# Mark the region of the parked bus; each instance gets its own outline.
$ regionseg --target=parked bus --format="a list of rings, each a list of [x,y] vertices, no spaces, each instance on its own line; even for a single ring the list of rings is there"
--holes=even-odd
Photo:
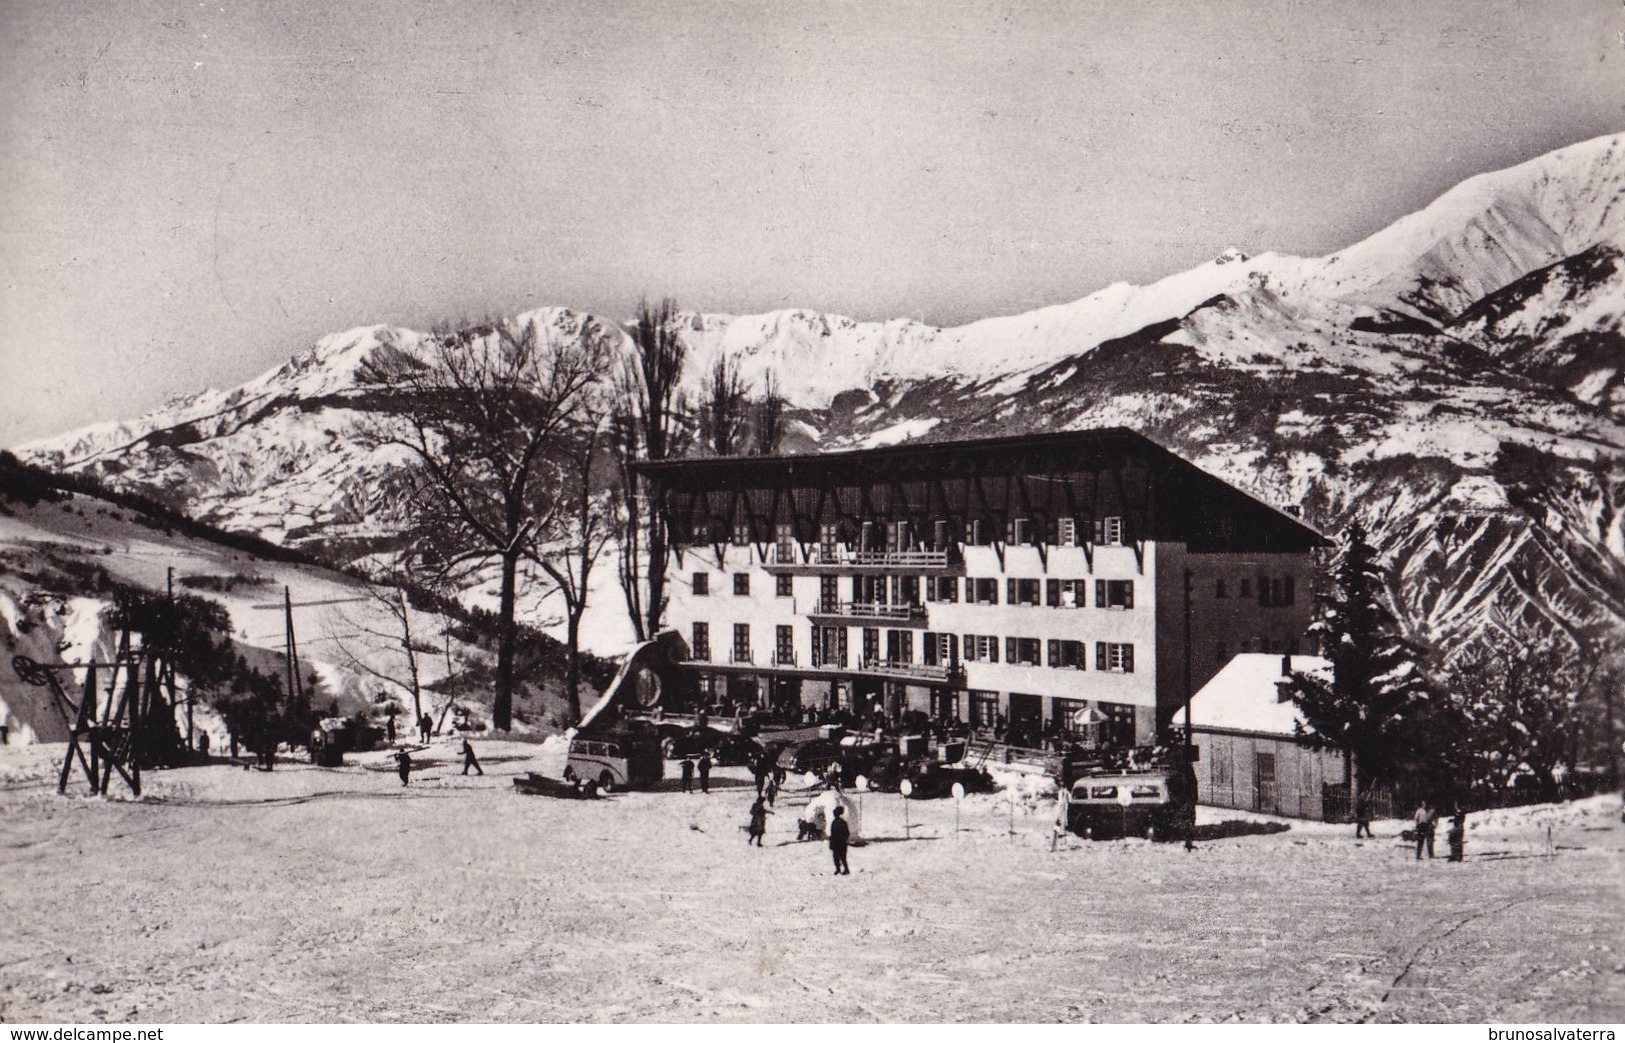
[[[565,780],[595,784],[606,792],[624,789],[648,787],[660,781],[663,775],[663,758],[659,734],[651,731],[609,731],[577,736],[571,740],[564,775]]]

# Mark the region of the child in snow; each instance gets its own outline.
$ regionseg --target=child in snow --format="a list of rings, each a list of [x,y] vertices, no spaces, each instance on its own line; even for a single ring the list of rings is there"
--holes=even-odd
[[[403,786],[409,785],[409,779],[412,768],[412,761],[407,751],[403,749],[396,754],[396,758],[398,766],[398,773]]]
[[[466,775],[471,767],[478,775],[483,776],[483,770],[480,766],[474,751],[467,738],[463,737],[462,748],[463,763],[462,774]]]
[[[850,875],[850,870],[847,864],[847,853],[850,837],[850,829],[844,817],[844,808],[838,805],[834,809],[829,832],[829,844],[834,864],[834,875]]]
[[[1467,812],[1458,809],[1452,816],[1449,829],[1447,833],[1447,841],[1449,852],[1447,860],[1453,862],[1464,862],[1465,817]]]
[[[763,798],[758,797],[752,805],[749,813],[748,834],[747,845],[754,843],[759,847],[763,846],[762,839],[765,834],[765,827],[766,815],[773,813],[766,808]]]

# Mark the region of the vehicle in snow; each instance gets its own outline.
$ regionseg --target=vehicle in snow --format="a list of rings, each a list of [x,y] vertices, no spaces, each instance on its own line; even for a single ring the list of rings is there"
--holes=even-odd
[[[663,756],[658,732],[626,729],[578,735],[570,741],[564,777],[568,781],[594,782],[602,791],[647,787],[659,782],[663,775]]]
[[[1065,790],[1067,828],[1073,833],[1094,839],[1141,835],[1150,839],[1174,839],[1189,836],[1195,827],[1196,777],[1182,746],[1160,750],[1125,767],[1100,767],[1080,773]]]
[[[955,783],[962,785],[966,793],[992,792],[995,787],[994,781],[989,773],[984,769],[945,764],[934,761],[922,761],[911,767],[906,774],[912,788],[907,799],[937,799],[949,796]]]

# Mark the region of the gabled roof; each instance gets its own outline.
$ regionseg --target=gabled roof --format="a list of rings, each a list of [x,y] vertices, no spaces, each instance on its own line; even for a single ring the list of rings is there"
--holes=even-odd
[[[1212,729],[1291,738],[1297,735],[1302,718],[1291,699],[1281,700],[1279,684],[1286,679],[1283,666],[1294,672],[1331,676],[1331,661],[1319,656],[1288,656],[1260,653],[1245,653],[1234,656],[1191,700],[1192,730]]]

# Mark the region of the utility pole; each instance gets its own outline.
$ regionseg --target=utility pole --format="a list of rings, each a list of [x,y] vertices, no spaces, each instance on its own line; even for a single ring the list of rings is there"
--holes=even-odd
[[[1189,771],[1194,782],[1194,750],[1192,726],[1193,677],[1192,672],[1192,594],[1193,572],[1187,566],[1183,571],[1183,654],[1185,701],[1184,712],[1185,752],[1185,770]],[[1184,847],[1187,852],[1194,849],[1192,831],[1187,828]],[[1196,793],[1192,790],[1193,814]]]

